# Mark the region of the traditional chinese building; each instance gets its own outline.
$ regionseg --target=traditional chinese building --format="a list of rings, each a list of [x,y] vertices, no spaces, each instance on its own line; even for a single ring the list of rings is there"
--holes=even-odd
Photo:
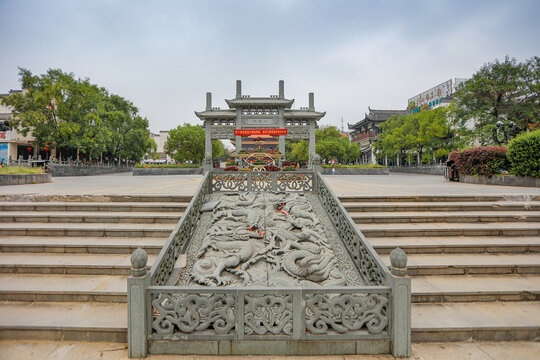
[[[274,139],[268,142],[277,141],[278,150],[285,155],[285,139],[304,140],[309,140],[310,161],[315,151],[315,130],[320,119],[325,116],[325,112],[315,111],[314,100],[314,94],[309,92],[309,106],[298,109],[291,109],[295,99],[285,99],[284,88],[284,81],[279,80],[279,91],[277,95],[271,95],[267,97],[252,97],[248,95],[242,94],[242,84],[239,79],[236,83],[236,95],[233,99],[225,100],[229,108],[223,109],[212,107],[212,95],[209,91],[206,95],[206,110],[199,112],[195,112],[196,116],[203,121],[206,133],[205,152],[205,158],[211,158],[211,141],[217,139],[228,139],[235,143],[236,151],[246,150],[243,144],[250,145],[250,136],[269,135]]]
[[[391,116],[398,115],[408,115],[408,110],[376,110],[368,107],[369,111],[363,119],[354,124],[348,124],[350,131],[350,137],[351,141],[358,143],[361,148],[360,162],[365,163],[375,163],[375,156],[372,149],[373,142],[377,140],[378,136],[381,132],[379,125],[388,120]]]

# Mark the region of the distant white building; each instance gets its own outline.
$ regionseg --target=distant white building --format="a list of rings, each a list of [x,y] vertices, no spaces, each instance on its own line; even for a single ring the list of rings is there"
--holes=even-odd
[[[174,161],[170,156],[165,153],[164,147],[167,140],[169,136],[169,131],[165,131],[163,130],[158,133],[159,134],[151,133],[150,135],[151,137],[155,142],[157,146],[157,150],[156,151],[159,156],[159,162],[163,162],[170,163],[174,162]]]
[[[468,80],[463,78],[455,78],[454,80],[450,79],[423,92],[409,99],[407,110],[410,114],[413,114],[424,110],[433,109],[443,106],[447,106],[451,101],[455,92],[461,84]]]

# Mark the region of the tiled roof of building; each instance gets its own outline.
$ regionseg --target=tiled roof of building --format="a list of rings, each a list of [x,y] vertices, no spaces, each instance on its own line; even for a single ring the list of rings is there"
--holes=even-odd
[[[354,124],[348,124],[349,129],[355,129],[367,122],[372,122],[381,123],[387,121],[390,117],[395,115],[400,116],[409,114],[407,110],[380,110],[368,108],[370,113],[365,114],[365,118]]]
[[[286,108],[291,108],[292,104],[294,103],[294,99],[289,99],[269,97],[243,97],[241,98],[237,98],[229,100],[225,100],[230,108],[235,108],[239,106],[245,107],[254,106],[283,106]]]

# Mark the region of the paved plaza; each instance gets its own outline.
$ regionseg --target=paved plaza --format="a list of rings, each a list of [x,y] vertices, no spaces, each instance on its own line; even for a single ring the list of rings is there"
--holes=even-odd
[[[203,175],[133,176],[129,173],[114,174],[91,176],[67,177],[55,177],[51,183],[39,184],[4,186],[0,188],[0,195],[29,194],[40,195],[81,195],[85,194],[94,195],[123,194],[132,195],[159,194],[182,195],[193,195]],[[426,195],[531,195],[540,196],[540,188],[535,188],[508,186],[480,185],[445,181],[442,176],[392,173],[388,175],[366,175],[362,176],[346,175],[324,176],[338,196],[361,196]]]

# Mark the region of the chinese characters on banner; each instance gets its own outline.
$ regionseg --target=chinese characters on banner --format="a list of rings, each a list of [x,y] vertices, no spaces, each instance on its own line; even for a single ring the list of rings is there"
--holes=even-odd
[[[287,129],[242,129],[238,130],[235,130],[235,135],[240,136],[263,135],[271,135],[275,136],[282,135],[287,135]]]

